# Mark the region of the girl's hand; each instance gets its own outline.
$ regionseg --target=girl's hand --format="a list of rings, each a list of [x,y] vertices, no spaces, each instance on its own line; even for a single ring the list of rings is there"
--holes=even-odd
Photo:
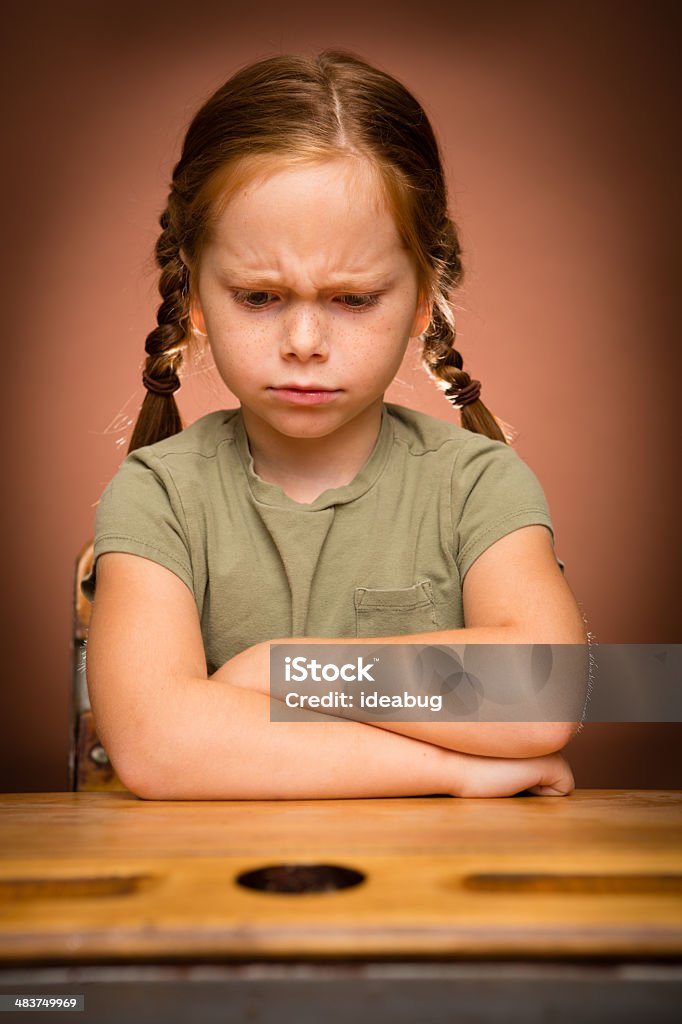
[[[564,796],[570,794],[575,788],[574,778],[568,762],[558,753],[529,758],[502,758],[482,756],[453,752],[460,761],[452,762],[452,772],[455,779],[454,784],[448,787],[453,796],[480,798],[491,798],[511,796],[526,791],[531,795],[548,796]]]

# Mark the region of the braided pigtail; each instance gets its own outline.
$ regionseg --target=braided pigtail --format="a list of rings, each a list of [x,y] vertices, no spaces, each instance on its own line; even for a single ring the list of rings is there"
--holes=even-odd
[[[157,327],[148,334],[145,344],[147,354],[142,379],[147,391],[128,448],[128,453],[178,433],[183,429],[183,423],[173,394],[182,385],[177,372],[182,364],[190,317],[189,300],[189,270],[181,258],[179,245],[171,221],[170,208],[166,208],[159,220],[162,230],[155,248],[156,262],[161,269],[159,291],[163,300],[157,311]]]
[[[459,284],[463,277],[461,250],[456,227],[450,218],[446,217],[444,230],[436,252],[432,254],[432,263],[438,270],[438,290],[434,301],[431,322],[423,335],[422,362],[428,373],[455,408],[461,409],[461,423],[464,428],[507,443],[506,438],[497,421],[480,399],[481,382],[470,378],[469,374],[463,369],[463,358],[454,346],[456,333],[454,316],[449,301],[450,289]]]

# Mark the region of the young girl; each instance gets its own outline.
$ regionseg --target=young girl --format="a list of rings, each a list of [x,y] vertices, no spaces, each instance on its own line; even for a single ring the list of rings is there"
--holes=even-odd
[[[269,643],[585,643],[583,619],[554,552],[552,524],[542,487],[508,443],[457,352],[449,292],[463,278],[458,235],[448,214],[446,185],[437,141],[422,106],[398,81],[345,51],[325,51],[317,57],[275,56],[235,73],[203,106],[190,124],[172,182],[156,248],[162,299],[156,328],[147,336],[143,383],[147,391],[125,459],[97,506],[93,569],[81,587],[93,604],[87,652],[87,681],[98,733],[123,784],[143,798],[172,799],[369,797],[443,793],[459,796],[569,793],[575,783],[560,750],[575,729],[574,723],[420,722],[366,723],[315,713],[316,722],[270,721]],[[186,357],[198,344],[207,344],[222,379],[241,405],[203,416],[184,430],[174,397]],[[410,344],[419,344],[425,369],[462,416],[462,427],[382,399]]]

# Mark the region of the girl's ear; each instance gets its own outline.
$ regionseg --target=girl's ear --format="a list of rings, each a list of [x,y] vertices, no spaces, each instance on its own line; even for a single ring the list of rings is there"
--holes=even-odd
[[[199,332],[206,336],[206,327],[201,304],[197,296],[194,294],[192,289],[190,289],[190,300],[189,304],[190,320],[191,326]],[[192,273],[189,269],[190,265],[182,248],[179,248],[179,254],[181,262],[188,268],[187,272]]]
[[[422,300],[418,306],[410,335],[410,337],[417,337],[423,333],[427,328],[431,320],[433,309],[433,303],[427,300]]]
[[[190,301],[190,322],[192,326],[197,332],[207,336],[206,326],[202,308],[198,299],[195,298]]]

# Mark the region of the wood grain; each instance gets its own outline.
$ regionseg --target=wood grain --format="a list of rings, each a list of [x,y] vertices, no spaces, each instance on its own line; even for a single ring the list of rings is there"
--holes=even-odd
[[[7,961],[71,962],[226,959],[441,958],[513,957],[518,958],[651,957],[680,958],[682,950],[682,794],[678,791],[582,790],[564,798],[535,797],[477,800],[436,797],[353,800],[145,802],[128,793],[8,794],[0,797],[0,955]],[[261,892],[236,884],[239,874],[282,864],[339,866],[362,873],[363,881],[344,889],[320,892]]]

